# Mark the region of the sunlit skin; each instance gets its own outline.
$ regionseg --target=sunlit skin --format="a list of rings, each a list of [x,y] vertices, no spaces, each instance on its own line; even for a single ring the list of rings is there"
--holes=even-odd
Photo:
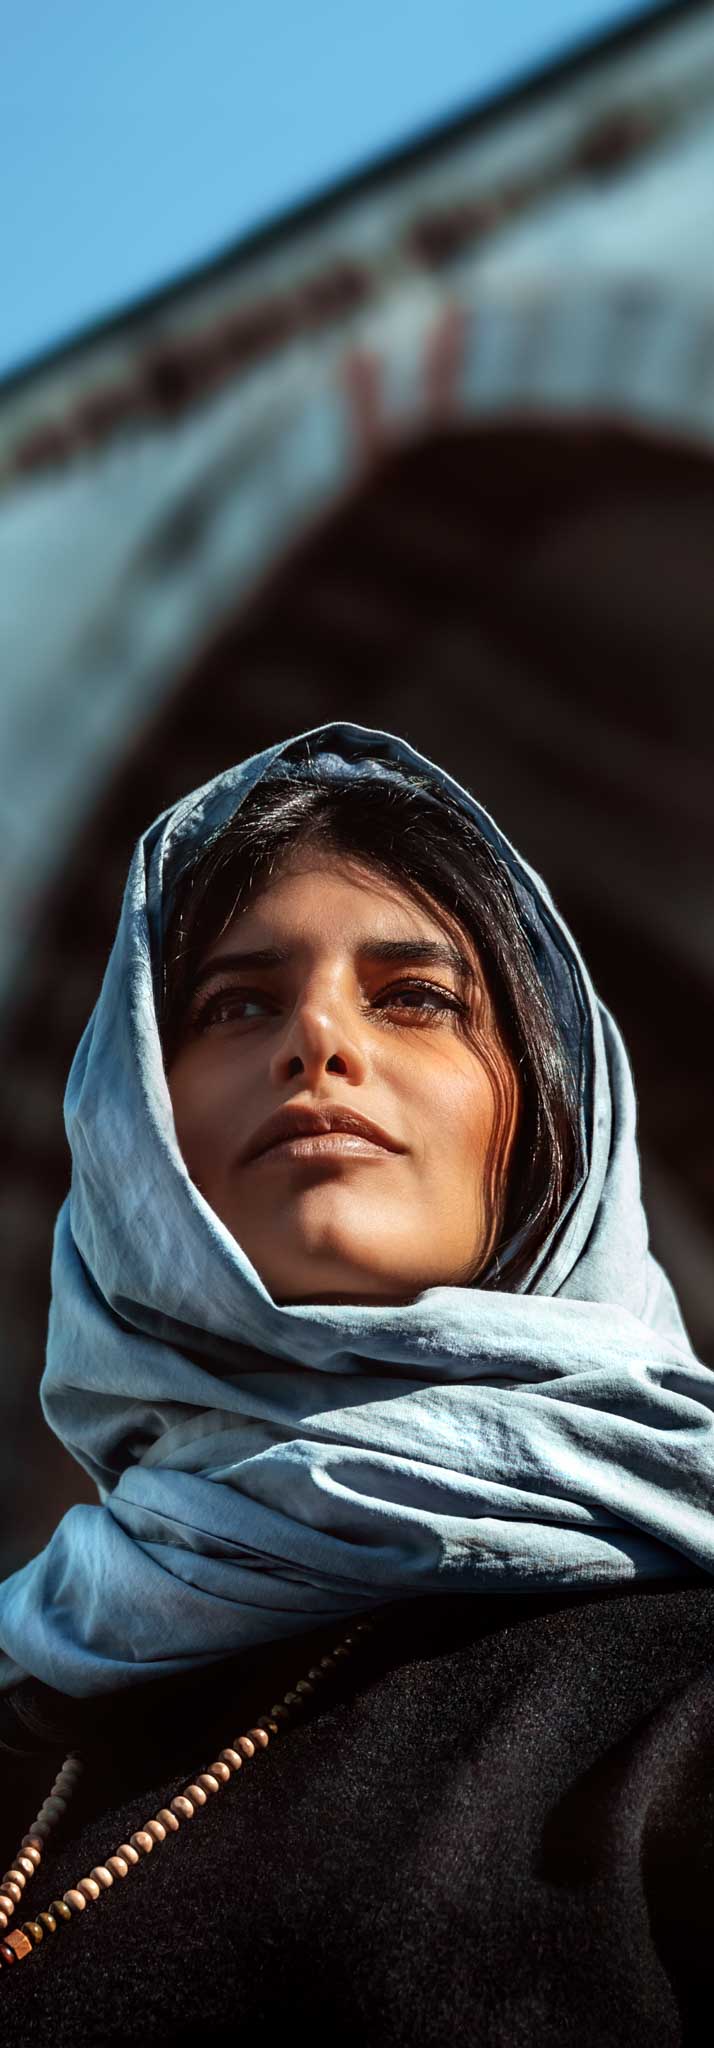
[[[168,1079],[179,1146],[191,1178],[249,1259],[275,1302],[404,1303],[429,1286],[467,1283],[496,1240],[518,1111],[516,1079],[495,1032],[490,1003],[472,943],[440,910],[427,911],[398,885],[350,859],[316,847],[294,855],[208,949],[200,964],[201,984],[191,996]],[[313,1160],[274,1154],[241,1164],[239,1156],[260,1125],[289,1102],[313,1109],[327,1105],[356,1110],[386,1131],[404,1149],[353,1154],[346,1148]],[[474,969],[471,988],[455,964],[404,963],[375,958],[367,941],[441,943],[454,934]],[[276,947],[289,956],[284,964],[256,970],[228,965],[230,953]],[[476,1020],[477,1047],[463,1035],[466,1016]]]

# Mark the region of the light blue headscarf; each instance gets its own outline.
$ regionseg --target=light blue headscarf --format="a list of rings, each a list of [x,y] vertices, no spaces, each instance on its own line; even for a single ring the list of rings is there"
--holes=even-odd
[[[407,1595],[446,1590],[497,1593],[714,1572],[714,1375],[694,1359],[670,1285],[649,1252],[640,1195],[632,1080],[622,1043],[545,888],[468,793],[398,737],[338,722],[282,743],[229,770],[163,814],[137,845],[101,994],[74,1058],[65,1100],[73,1185],[56,1221],[48,1350],[40,1397],[48,1424],[97,1484],[99,1503],[70,1508],[42,1553],[0,1586],[0,1689],[30,1673],[72,1696],[90,1696],[215,1661],[251,1645],[308,1631]],[[396,773],[402,764],[432,773],[475,819],[506,866],[579,1078],[584,1172],[554,1231],[516,1291],[484,1291],[476,1287],[432,1286],[405,1306],[279,1305],[189,1177],[178,1148],[157,1027],[164,931],[175,877],[280,757],[305,757],[336,776]]]

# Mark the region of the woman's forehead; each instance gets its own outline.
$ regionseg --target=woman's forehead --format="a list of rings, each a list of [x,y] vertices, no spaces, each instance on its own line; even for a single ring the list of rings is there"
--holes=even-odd
[[[475,944],[456,916],[419,889],[371,867],[367,860],[320,848],[304,849],[282,861],[229,920],[209,949],[216,954],[229,950],[237,939],[278,930],[314,942],[331,935],[336,924],[347,945],[356,950],[364,949],[371,938],[386,940],[392,937],[439,939],[445,935],[453,942],[453,958],[447,963],[456,966],[475,959]]]
[[[257,919],[299,912],[304,902],[354,898],[355,902],[367,899],[384,914],[396,909],[412,920],[420,911],[412,890],[397,877],[385,874],[361,857],[318,849],[314,852],[308,851],[286,858],[256,889],[236,916],[246,921],[252,916]],[[434,917],[437,908],[435,904],[421,910],[421,915]]]

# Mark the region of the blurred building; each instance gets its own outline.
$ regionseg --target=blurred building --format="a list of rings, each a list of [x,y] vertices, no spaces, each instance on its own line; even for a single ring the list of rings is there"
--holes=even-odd
[[[711,4],[670,6],[360,178],[6,385],[0,401],[0,553],[4,566],[0,1028],[3,1043],[0,1457],[6,1505],[0,1568],[5,1573],[42,1545],[63,1508],[93,1491],[52,1439],[39,1414],[53,1219],[69,1182],[60,1103],[73,1050],[98,992],[134,841],[158,811],[235,759],[324,719],[341,717],[400,733],[470,786],[548,881],[628,1039],[638,1085],[646,1193],[655,1247],[670,1268],[699,1351],[714,1362],[711,1244],[714,1171],[707,1111],[714,1000],[711,860],[714,430],[714,18]]]

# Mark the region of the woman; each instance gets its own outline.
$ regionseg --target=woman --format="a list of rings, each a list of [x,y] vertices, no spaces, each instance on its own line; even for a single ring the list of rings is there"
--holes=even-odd
[[[101,996],[75,1056],[65,1099],[73,1188],[57,1222],[43,1409],[52,1427],[97,1482],[99,1505],[72,1508],[42,1554],[0,1587],[0,1740],[5,1752],[0,1996],[17,2027],[56,2042],[276,2039],[305,2023],[313,2040],[358,2043],[693,2043],[709,2037],[713,1862],[714,1382],[693,1357],[670,1285],[650,1255],[640,1201],[631,1077],[620,1039],[547,892],[467,791],[397,737],[337,723],[281,744],[229,771],[163,815],[138,844]]]

